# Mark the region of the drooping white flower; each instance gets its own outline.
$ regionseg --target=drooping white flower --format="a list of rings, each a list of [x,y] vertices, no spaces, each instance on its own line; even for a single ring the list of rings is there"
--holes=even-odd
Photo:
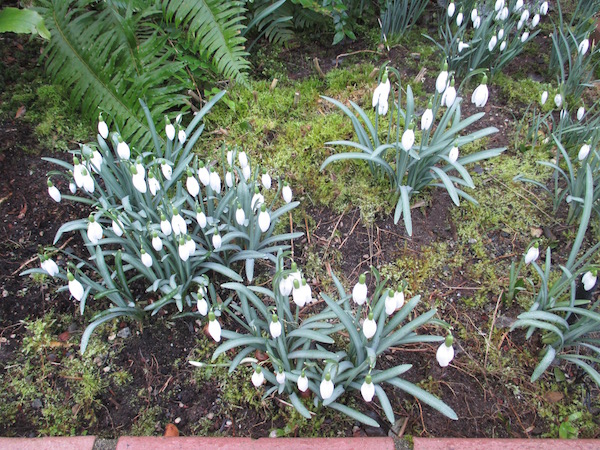
[[[271,188],[272,182],[271,176],[270,176],[266,170],[264,168],[261,176],[261,181],[264,188],[267,189],[267,190]]]
[[[540,9],[540,14],[545,15],[548,13],[549,5],[547,1],[545,1],[541,4]]]
[[[443,69],[438,75],[436,79],[436,90],[441,94],[444,92],[447,86],[448,79],[449,75],[447,71],[448,67],[447,63],[444,63],[444,65]]]
[[[227,161],[229,166],[232,166],[233,164],[233,151],[231,150],[229,150],[226,155]]]
[[[173,216],[171,220],[171,226],[174,234],[177,236],[181,234],[186,235],[187,233],[187,225],[185,219],[181,216],[176,208],[173,208]]]
[[[526,22],[524,22],[520,20],[519,20],[517,24],[517,30],[521,30],[523,27],[525,23]]]
[[[209,185],[210,183],[210,175],[208,170],[205,166],[203,162],[199,163],[198,173],[198,177],[200,181],[205,187]]]
[[[446,338],[444,342],[440,345],[436,353],[436,358],[438,362],[441,367],[447,367],[454,357],[453,338],[450,333]]]
[[[264,382],[265,380],[264,375],[260,366],[257,366],[254,371],[251,378],[252,384],[257,388],[261,386]]]
[[[406,151],[409,151],[412,147],[414,143],[415,139],[414,131],[413,128],[413,124],[411,123],[408,128],[409,129],[405,130],[402,136],[401,140],[401,144],[402,148]]]
[[[520,19],[520,21],[525,22],[529,19],[530,15],[530,13],[528,9],[524,9],[522,13]]]
[[[549,92],[545,91],[541,94],[541,105],[544,105],[546,102],[548,98],[548,93]]]
[[[60,192],[56,186],[55,187],[49,178],[47,183],[48,187],[48,192],[51,198],[56,202],[61,202],[62,197]]]
[[[206,227],[207,223],[207,218],[205,214],[201,209],[199,206],[196,211],[196,219],[201,228],[203,229]]]
[[[471,12],[471,13],[470,17],[472,22],[476,22],[475,21],[478,16],[478,12],[476,8],[474,8]]]
[[[387,316],[391,315],[395,312],[396,308],[396,301],[394,296],[394,292],[395,291],[392,290],[388,291],[387,296],[385,300],[385,310]]]
[[[299,390],[300,391],[305,393],[308,388],[308,379],[305,374],[304,370],[303,370],[298,378],[297,382],[297,386]]]
[[[374,396],[375,392],[375,387],[373,383],[372,384],[372,379],[371,375],[366,375],[365,380],[361,386],[361,394],[363,398],[366,402],[371,402]]]
[[[205,298],[203,297],[198,296],[197,304],[197,308],[199,312],[202,316],[206,316],[208,312],[208,304]]]
[[[453,105],[457,97],[457,92],[454,86],[454,79],[452,79],[449,86],[447,87],[442,96],[441,102],[449,108]]]
[[[530,27],[533,29],[539,24],[540,19],[540,15],[536,13],[533,17],[531,23]]]
[[[509,12],[507,5],[505,8],[504,6],[500,12],[500,20],[504,21],[508,18]]]
[[[104,120],[103,119],[102,114],[99,115],[98,132],[103,139],[107,139],[109,132],[108,127]]]
[[[232,188],[234,183],[234,177],[232,172],[231,171],[227,171],[225,177],[225,181],[226,185],[228,188]]]
[[[432,102],[429,102],[428,107],[423,114],[421,118],[421,129],[424,130],[428,130],[431,126],[433,122]]]
[[[74,182],[70,182],[69,185],[69,189],[72,194],[75,194],[76,192],[77,187],[75,183]]]
[[[276,375],[276,381],[280,384],[284,384],[286,378],[285,373],[280,366],[279,370]]]
[[[464,15],[461,9],[457,15],[456,22],[456,23],[459,28],[461,26],[464,19]]]
[[[240,226],[246,226],[246,218],[244,210],[241,208],[241,204],[238,203],[238,205],[235,216],[236,223]]]
[[[189,259],[190,254],[189,252],[189,248],[186,241],[184,237],[183,236],[179,239],[178,252],[179,256],[181,260],[185,262]]]
[[[502,53],[505,50],[506,46],[507,45],[505,40],[503,40],[500,45],[499,49]]]
[[[51,276],[53,277],[59,273],[59,268],[55,261],[50,258],[47,258],[41,261],[41,268],[45,271]]]
[[[279,291],[282,296],[286,297],[290,295],[294,286],[293,284],[294,280],[290,275],[286,276],[286,277],[281,279],[279,283]]]
[[[142,248],[141,251],[141,260],[144,265],[144,266],[148,267],[148,268],[152,266],[153,262],[152,256],[148,253]]]
[[[99,173],[101,172],[101,168],[103,160],[102,154],[97,150],[93,150],[92,153],[91,157],[89,161],[89,166],[94,172]]]
[[[176,132],[174,125],[171,124],[165,116],[165,121],[167,122],[165,126],[165,129],[166,135],[169,141],[173,141],[175,137],[175,130]]]
[[[515,13],[519,11],[523,6],[523,0],[517,0],[516,5],[515,3],[514,11]]]
[[[323,400],[325,400],[331,397],[333,393],[334,389],[334,385],[331,379],[331,376],[329,372],[328,372],[323,379],[320,384],[320,394]]]
[[[163,161],[161,165],[161,170],[166,180],[171,180],[172,174],[172,167],[165,161]]]
[[[68,286],[70,294],[78,301],[81,301],[84,293],[84,289],[81,283],[69,272],[67,274],[68,282]]]
[[[457,161],[459,154],[459,149],[456,145],[451,148],[451,149],[448,156],[449,160],[454,163],[455,162]]]
[[[113,219],[112,222],[112,228],[113,232],[116,236],[120,237],[122,236],[124,231],[122,230],[124,229],[123,225],[121,221],[117,219],[118,220]]]
[[[525,30],[521,36],[521,42],[524,43],[529,37],[530,32],[526,30],[526,32]]]
[[[365,282],[366,278],[365,274],[361,274],[358,281],[353,288],[352,295],[353,300],[356,304],[361,305],[365,303],[367,299],[368,294],[368,290]]]
[[[504,6],[504,0],[496,0],[494,9],[495,9],[496,12],[499,12]]]
[[[560,93],[557,93],[554,98],[554,101],[557,108],[561,108],[563,101],[562,102],[562,97]]]
[[[589,154],[591,149],[590,145],[588,143],[584,143],[581,147],[579,151],[578,156],[579,161],[581,161],[585,159]]]
[[[148,186],[152,196],[155,196],[160,189],[161,188],[160,183],[157,178],[156,178],[152,172],[149,172],[148,177]]]
[[[305,294],[301,284],[298,280],[293,280],[292,299],[295,304],[299,307],[304,307],[306,300]]]
[[[539,252],[538,243],[536,243],[530,247],[527,252],[525,256],[525,264],[529,264],[534,261],[539,257]]]
[[[172,231],[171,223],[169,222],[164,215],[161,215],[161,224],[160,222],[161,231],[167,236],[171,235]]]
[[[261,211],[258,216],[258,224],[260,229],[263,233],[267,231],[270,227],[271,223],[271,218],[269,213],[266,209],[266,205],[263,204],[261,207]]]
[[[489,43],[488,44],[488,48],[489,52],[492,52],[497,43],[497,39],[496,35],[493,35],[490,39]]]
[[[369,311],[368,317],[363,323],[363,333],[367,339],[371,339],[376,333],[377,329],[377,325],[375,321],[373,319],[373,313]]]
[[[247,166],[243,167],[242,171],[242,175],[243,175],[245,181],[248,181],[251,175],[251,168],[248,164]]]
[[[215,192],[220,192],[221,188],[221,180],[218,173],[214,171],[210,171],[210,178],[209,182],[211,189]]]
[[[251,200],[251,208],[253,211],[261,207],[265,200],[263,195],[259,193],[259,190],[257,186],[255,186],[255,192]]]
[[[160,252],[163,248],[163,243],[161,239],[158,235],[159,234],[154,233],[152,240],[152,247],[153,247],[155,251]]]
[[[135,188],[141,193],[147,193],[147,186],[145,178],[145,170],[142,164],[137,164],[131,166],[132,182]]]
[[[465,49],[470,47],[470,45],[465,43],[461,40],[458,45],[458,52],[460,53]]]
[[[586,291],[591,291],[596,284],[597,280],[597,270],[594,269],[593,271],[588,271],[584,274],[582,278],[582,282]]]
[[[577,117],[578,121],[581,121],[583,118],[585,114],[585,108],[582,106],[580,106],[577,111]]]
[[[186,188],[188,192],[192,197],[196,197],[199,193],[200,192],[200,188],[199,184],[197,180],[193,175],[192,171],[188,169],[186,184]]]
[[[498,32],[497,36],[498,40],[502,40],[504,36],[504,29],[500,29]]]
[[[241,167],[243,168],[248,166],[249,162],[248,161],[247,155],[245,151],[241,151],[238,155],[238,159]]]
[[[215,232],[212,237],[212,244],[214,249],[217,250],[222,246],[222,239],[219,233],[218,233],[216,229]]]
[[[474,29],[478,29],[481,25],[481,16],[477,16],[474,22],[473,23],[473,27]]]
[[[310,286],[303,277],[301,283],[301,287],[302,295],[304,296],[304,300],[305,304],[308,304],[312,302],[312,291]]]
[[[405,300],[405,296],[402,287],[399,287],[397,291],[395,292],[394,297],[394,298],[396,302],[396,310],[401,309],[404,304]]]
[[[187,137],[185,131],[181,129],[178,133],[178,140],[181,145],[183,145],[185,142]]]
[[[130,149],[127,143],[123,141],[123,140],[120,135],[118,138],[117,153],[120,159],[124,160],[128,160],[130,157]]]
[[[383,115],[387,114],[387,107],[389,94],[391,89],[391,85],[386,71],[384,75],[382,80],[373,93],[372,104],[373,107],[378,107],[378,114]],[[385,113],[383,110],[383,105],[385,105]]]
[[[448,5],[447,10],[448,17],[452,18],[455,12],[455,8],[456,8],[454,3],[453,1]]]
[[[196,251],[196,243],[194,239],[189,235],[186,235],[186,247],[187,245],[189,255],[192,256]]]
[[[208,327],[208,331],[211,336],[216,342],[220,342],[221,338],[221,326],[220,324],[216,319],[215,315],[211,310],[208,315],[209,321]]]
[[[276,314],[272,314],[272,319],[269,325],[269,327],[270,333],[273,338],[277,338],[281,335],[282,331],[282,326]]]
[[[582,54],[582,56],[586,54],[589,48],[589,40],[588,38],[584,38],[580,43],[578,47],[578,51],[581,56]]]
[[[97,244],[103,237],[103,230],[101,226],[95,219],[93,215],[89,215],[89,221],[87,231],[87,236],[92,244]]]
[[[282,189],[282,196],[285,202],[289,204],[292,200],[293,196],[292,191],[290,187],[287,183],[288,182],[284,182],[284,185]],[[264,203],[264,198],[263,201]]]
[[[487,76],[484,75],[482,82],[474,91],[472,94],[471,101],[477,107],[484,107],[487,102],[489,96],[489,92],[487,86]]]

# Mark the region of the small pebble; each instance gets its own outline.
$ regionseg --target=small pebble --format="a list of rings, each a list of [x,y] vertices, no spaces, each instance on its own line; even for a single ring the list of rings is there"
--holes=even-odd
[[[174,421],[175,424],[179,424],[182,420],[181,417],[177,417]]]
[[[111,366],[107,366],[103,368],[103,372],[107,373],[111,370],[110,367]]]
[[[117,333],[117,336],[123,339],[126,339],[130,337],[131,336],[131,332],[129,327],[126,327],[122,329]]]

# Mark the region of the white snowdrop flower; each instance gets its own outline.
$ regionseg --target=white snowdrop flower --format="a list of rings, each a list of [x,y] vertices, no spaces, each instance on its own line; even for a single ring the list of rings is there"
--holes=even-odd
[[[530,35],[529,31],[524,31],[521,37],[521,42],[524,43],[529,37],[529,33]]]
[[[456,99],[457,96],[457,92],[454,86],[454,80],[453,78],[450,84],[446,89],[442,95],[441,103],[449,108],[451,107]]]
[[[560,115],[559,116],[561,120],[562,120],[566,119],[569,115],[568,111],[564,108],[560,111]]]
[[[238,155],[238,159],[241,167],[243,168],[248,166],[249,162],[248,161],[247,155],[245,151],[241,151]]]
[[[530,25],[532,29],[536,27],[539,23],[540,19],[540,15],[539,14],[535,14],[532,19],[531,24],[532,25]]]
[[[361,305],[365,303],[367,299],[368,294],[368,290],[366,284],[365,285],[366,277],[364,273],[359,276],[359,281],[355,284],[353,288],[352,295],[353,300],[356,304]]]
[[[488,44],[488,48],[489,52],[492,52],[497,43],[497,39],[496,35],[493,35],[490,39],[489,43]]]
[[[106,140],[108,137],[109,132],[108,127],[104,120],[103,119],[102,114],[99,115],[98,132],[102,138]]]
[[[130,157],[130,149],[127,143],[123,141],[123,140],[120,135],[118,138],[117,153],[120,159],[124,160],[128,160]]]
[[[172,174],[172,167],[165,161],[163,161],[161,165],[161,170],[165,179],[167,180],[171,180]]]
[[[144,265],[144,266],[148,267],[148,268],[152,266],[153,262],[152,256],[148,253],[142,248],[141,251],[141,260]]]
[[[209,185],[210,183],[210,174],[203,162],[200,162],[199,165],[198,173],[198,177],[200,181],[205,187]]]
[[[59,273],[59,268],[55,261],[50,258],[45,258],[41,263],[41,268],[51,276],[53,277]]]
[[[448,157],[451,163],[452,162],[453,163],[457,161],[459,154],[459,150],[457,146],[453,146],[450,151]]]
[[[165,128],[166,135],[169,141],[173,141],[175,137],[175,128],[169,121],[168,123],[168,119],[165,116],[165,120],[167,121]]]
[[[423,114],[421,118],[421,129],[423,130],[429,130],[433,122],[432,102],[429,102],[428,107]]]
[[[98,173],[101,171],[101,167],[103,160],[103,158],[101,154],[98,150],[92,150],[92,155],[89,162],[91,168],[94,172]]]
[[[526,9],[522,12],[520,19],[520,21],[525,22],[529,19],[530,15],[529,11],[530,10]]]
[[[263,233],[267,231],[270,227],[271,222],[271,218],[269,213],[266,209],[266,205],[263,204],[261,207],[261,212],[259,213],[258,220],[258,224],[260,229]]]
[[[523,6],[523,0],[517,0],[516,5],[515,3],[514,11],[515,13],[519,11]]]
[[[178,249],[178,253],[180,258],[184,262],[188,260],[190,255],[189,252],[189,248],[184,238],[182,237],[179,241]]]
[[[121,221],[117,219],[118,220],[113,219],[112,222],[112,228],[113,232],[116,236],[121,237],[124,233],[123,229],[123,225]]]
[[[458,45],[458,52],[460,53],[465,49],[470,47],[470,45],[465,43],[461,40]]]
[[[401,287],[399,287],[397,291],[394,293],[394,297],[396,304],[396,310],[401,309],[404,304],[405,300],[405,296],[403,291]]]
[[[388,104],[388,100],[389,94],[391,90],[391,85],[386,71],[383,76],[382,80],[374,91],[372,101],[372,107],[378,107],[378,114],[383,115],[387,114]]]
[[[188,249],[188,252],[190,256],[193,256],[196,251],[197,246],[195,241],[191,236],[187,235],[186,238],[186,243],[185,243]]]
[[[396,308],[396,301],[394,295],[394,290],[389,290],[387,296],[385,300],[385,311],[387,316],[391,315],[395,312]]]
[[[363,323],[363,333],[367,339],[371,339],[376,333],[377,329],[377,325],[375,321],[373,319],[373,313],[369,311],[368,317]]]
[[[301,373],[300,377],[298,377],[297,384],[298,390],[305,393],[308,388],[308,379],[305,374],[304,369]]]
[[[334,389],[334,385],[331,379],[331,376],[329,372],[328,372],[323,379],[320,384],[320,394],[323,400],[325,400],[331,397],[333,393]]]
[[[497,36],[498,40],[502,40],[504,36],[504,29],[500,29],[498,32]]]
[[[302,275],[296,263],[292,261],[291,266],[291,271],[289,275],[293,283],[293,280],[298,280],[300,283],[302,279]]]
[[[444,92],[447,86],[448,79],[449,75],[447,70],[448,66],[447,63],[444,63],[444,67],[443,69],[438,75],[436,79],[436,90],[441,94]]]
[[[76,192],[77,187],[75,183],[74,182],[70,182],[69,185],[69,189],[72,194],[75,194]]]
[[[446,338],[445,342],[440,345],[436,353],[436,358],[438,362],[441,367],[447,367],[454,357],[454,350],[452,345],[453,341],[453,337],[449,334]]]
[[[301,281],[302,286],[301,287],[302,293],[304,297],[305,304],[308,304],[312,302],[312,291],[310,286],[306,281],[304,278]]]
[[[517,24],[517,30],[521,30],[522,27],[523,29],[524,23],[524,22],[520,20],[519,20]]]
[[[155,251],[160,252],[163,248],[163,243],[160,237],[155,233],[153,236],[152,241],[152,247],[153,247]]]
[[[293,287],[293,283],[294,279],[290,276],[288,276],[280,280],[279,285],[279,291],[282,296],[286,297],[290,295],[294,286]]]
[[[251,169],[249,165],[246,165],[246,166],[242,168],[242,174],[245,180],[246,180],[247,182],[251,175]]]
[[[197,304],[197,308],[199,312],[202,316],[206,316],[208,312],[208,304],[205,298],[201,297],[198,297]]]
[[[505,6],[501,11],[500,14],[500,20],[504,21],[508,18],[509,12],[508,7]]]
[[[413,131],[413,126],[414,125],[410,124],[408,129],[404,131],[404,132],[401,139],[401,145],[404,150],[408,152],[412,147],[414,143],[415,139],[414,130]]]
[[[464,15],[462,11],[462,9],[457,15],[456,22],[457,26],[461,26],[464,19]]]
[[[541,94],[541,105],[544,105],[546,102],[548,98],[548,93],[549,92],[545,91]]]
[[[196,211],[196,219],[200,227],[203,229],[206,227],[207,223],[207,218],[204,212],[198,207]]]
[[[489,92],[487,86],[487,77],[488,76],[484,75],[481,84],[476,88],[472,94],[471,101],[477,107],[484,107],[487,102],[489,96]]]
[[[282,331],[282,326],[276,314],[272,314],[272,319],[269,326],[270,333],[273,338],[277,338],[281,335]]]
[[[264,168],[261,177],[261,182],[264,188],[268,190],[269,189],[271,188],[272,182],[271,176],[269,175],[265,169]]]
[[[448,5],[447,9],[447,13],[449,18],[453,17],[453,16],[455,12],[455,6],[454,2],[452,2]]]
[[[293,302],[299,307],[304,307],[306,300],[304,292],[302,286],[298,280],[294,280],[293,282],[292,297]]]
[[[233,186],[233,178],[234,180],[233,173],[229,171],[227,171],[225,177],[225,181],[226,185],[228,188],[232,188]]]
[[[525,264],[529,264],[536,260],[539,256],[539,252],[538,243],[536,243],[530,247],[527,252],[525,256]]]
[[[375,392],[375,388],[373,382],[372,384],[372,379],[371,375],[366,375],[365,380],[361,386],[361,394],[363,398],[366,402],[371,402],[374,396]]]
[[[173,216],[171,220],[171,225],[173,232],[176,236],[181,235],[179,234],[186,235],[187,233],[187,225],[185,219],[179,214],[177,209],[175,207],[173,210]]]
[[[285,202],[289,204],[292,200],[293,196],[292,191],[290,187],[287,183],[288,182],[284,182],[284,185],[282,189],[282,196]],[[263,201],[264,203],[264,198]]]
[[[132,182],[135,188],[141,193],[147,193],[147,186],[145,178],[145,170],[143,170],[143,167],[141,164],[137,164],[131,167],[132,177]],[[140,167],[142,170],[139,170]]]
[[[84,183],[84,179],[85,177],[84,172],[88,173],[87,172],[82,164],[80,164],[78,157],[74,157],[73,162],[73,176],[77,187],[82,188]]]
[[[496,12],[499,12],[504,6],[504,0],[496,0],[494,9],[495,9]]]
[[[587,143],[586,143],[581,146],[581,147],[578,154],[578,158],[581,162],[582,161],[589,155],[590,151],[590,145]]]
[[[152,196],[155,196],[160,189],[161,188],[160,183],[157,178],[155,178],[152,172],[149,173],[148,182],[148,186]]]
[[[258,187],[255,187],[255,192],[251,200],[251,210],[255,210],[261,206],[264,202],[264,196],[258,192]]]
[[[586,54],[589,48],[589,40],[590,39],[586,38],[582,40],[578,47],[578,51],[581,56],[582,54],[582,56]]]
[[[481,17],[479,16],[478,15],[473,23],[473,27],[474,29],[478,29],[481,25]]]
[[[240,226],[246,226],[246,218],[245,213],[241,206],[242,205],[238,203],[235,216],[236,223]]]
[[[81,301],[84,293],[84,289],[81,283],[69,272],[67,273],[68,283],[68,288],[70,293],[77,301]]]
[[[585,114],[585,108],[582,106],[580,106],[577,111],[577,117],[578,121],[581,121],[583,118]]]
[[[217,250],[222,246],[222,239],[218,232],[215,229],[215,232],[212,237],[212,244],[214,249]]]
[[[284,384],[286,379],[285,372],[280,368],[276,375],[276,381],[280,384]]]
[[[221,328],[220,324],[216,319],[215,315],[211,310],[208,315],[209,321],[208,327],[208,331],[211,336],[216,342],[220,342],[221,338]]]
[[[56,186],[55,187],[49,178],[47,182],[48,188],[48,192],[51,198],[56,202],[61,202],[62,197],[60,192]]]
[[[478,16],[478,12],[476,8],[472,10],[471,13],[470,17],[472,22],[476,22],[475,21]]]
[[[103,230],[100,224],[95,220],[93,215],[90,215],[87,230],[87,236],[92,244],[98,244],[99,240],[103,239]]]
[[[594,270],[592,271],[588,271],[584,274],[582,278],[582,282],[586,291],[591,291],[596,284],[597,280],[597,272],[598,271]]]
[[[194,177],[192,172],[188,169],[186,184],[186,188],[188,192],[192,197],[196,197],[199,193],[200,191],[200,187],[198,182],[196,178]]]
[[[181,145],[183,145],[185,142],[187,137],[185,131],[183,130],[179,130],[178,135],[178,140]]]
[[[557,108],[559,108],[562,106],[563,100],[562,102],[562,97],[560,93],[557,93],[554,98],[554,101]]]
[[[499,48],[502,53],[505,50],[506,46],[506,41],[502,41],[502,43],[501,43]]]
[[[541,15],[545,15],[548,13],[549,5],[547,1],[545,1],[541,4],[540,9],[540,13]]]
[[[233,152],[234,151],[231,150],[227,151],[226,158],[229,166],[232,166],[233,164]]]
[[[160,224],[161,230],[165,236],[167,236],[171,235],[172,231],[171,223],[169,222],[164,215],[161,215],[161,222]]]
[[[264,375],[260,366],[257,366],[254,371],[251,378],[252,384],[257,388],[261,386],[264,382],[265,380]]]
[[[220,192],[221,188],[221,180],[217,172],[211,170],[210,174],[210,178],[209,182],[211,189],[215,192]]]

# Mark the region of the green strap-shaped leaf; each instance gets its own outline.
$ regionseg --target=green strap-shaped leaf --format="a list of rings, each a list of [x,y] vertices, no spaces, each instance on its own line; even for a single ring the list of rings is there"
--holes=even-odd
[[[405,380],[399,378],[396,378],[386,381],[390,384],[401,389],[432,407],[452,420],[458,420],[456,413],[446,404],[441,400],[430,393]]]

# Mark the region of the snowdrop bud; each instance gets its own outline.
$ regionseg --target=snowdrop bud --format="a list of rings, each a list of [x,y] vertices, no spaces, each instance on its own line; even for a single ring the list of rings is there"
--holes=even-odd
[[[520,19],[520,21],[525,22],[529,19],[530,14],[528,9],[525,9],[522,13]]]
[[[167,220],[164,214],[161,214],[161,224],[160,222],[161,231],[167,236],[171,235],[172,231],[171,223]]]
[[[461,26],[464,19],[464,15],[461,8],[461,10],[457,15],[456,23],[459,27]]]
[[[207,218],[205,214],[201,209],[199,206],[196,210],[197,214],[196,215],[196,219],[201,228],[203,229],[206,227],[207,223]]]
[[[113,219],[112,222],[112,228],[113,232],[116,236],[121,237],[123,234],[123,225],[118,219],[116,220]]]
[[[162,164],[161,165],[161,170],[166,180],[171,180],[172,174],[172,167],[163,160]]]
[[[222,246],[222,239],[217,230],[216,229],[212,237],[212,244],[214,249],[217,250]]]
[[[118,136],[118,138],[117,153],[120,159],[124,160],[128,160],[130,157],[130,149],[127,143],[125,143],[121,137],[122,136]]]
[[[183,236],[179,239],[178,252],[179,256],[181,260],[185,262],[186,261],[188,260],[190,255],[189,248],[186,241],[184,237]]]
[[[265,380],[264,375],[260,366],[257,366],[251,378],[252,384],[257,388],[261,386],[264,382]]]
[[[204,186],[208,186],[210,183],[210,175],[208,170],[205,166],[204,162],[200,161],[199,166],[198,173],[198,177],[200,181]]]
[[[276,379],[279,384],[284,384],[286,378],[285,373],[281,367],[280,366],[279,370],[276,375]]]
[[[375,388],[373,382],[372,384],[372,379],[371,375],[366,375],[365,380],[361,386],[361,394],[363,398],[366,402],[371,402],[374,396],[375,392]]]
[[[560,93],[557,93],[554,98],[554,101],[557,108],[559,108],[562,106],[563,100],[562,102],[562,97]]]
[[[500,20],[504,21],[508,18],[509,12],[508,7],[504,6],[506,7],[503,7],[500,13]]]
[[[221,181],[219,176],[217,172],[213,171],[210,171],[209,182],[211,189],[215,192],[220,192],[221,188]]]
[[[168,139],[168,140],[173,141],[175,136],[175,128],[170,122],[166,115],[165,117],[165,124],[166,122],[165,129],[166,135]]]
[[[178,139],[180,143],[180,144],[184,144],[185,141],[187,136],[184,130],[179,130],[178,135]]]
[[[146,252],[142,247],[141,252],[141,260],[144,265],[144,266],[148,267],[148,268],[152,266],[153,262],[153,260],[150,254],[146,253]]]
[[[456,90],[454,86],[454,79],[453,77],[450,83],[450,84],[443,93],[441,102],[447,106],[449,109],[453,104],[456,99],[457,95],[457,94]]]
[[[519,20],[517,24],[517,30],[521,30],[522,27],[523,29],[524,23],[524,22],[520,20]]]
[[[290,203],[292,200],[293,195],[290,187],[287,182],[284,182],[284,185],[282,189],[282,196],[284,200],[286,203]]]
[[[240,226],[245,226],[246,224],[246,220],[245,213],[241,206],[242,205],[238,203],[236,212],[235,217],[236,223]]]
[[[531,27],[532,29],[536,27],[539,23],[540,19],[540,15],[539,14],[535,14],[532,19],[531,23]]]
[[[579,106],[577,113],[577,117],[578,121],[581,121],[583,118],[585,114],[585,109],[582,105],[580,108]]]
[[[277,338],[281,335],[282,331],[282,326],[276,314],[272,314],[272,320],[269,326],[270,331],[271,335],[273,338]]]
[[[246,165],[242,170],[242,174],[245,180],[248,181],[251,175],[251,169],[249,165]]]
[[[496,12],[499,12],[504,6],[504,0],[496,0],[494,9],[495,9]]]
[[[366,279],[365,274],[361,274],[358,281],[353,288],[352,295],[353,300],[356,304],[360,305],[364,304],[367,299],[368,293],[367,287],[365,283]]]
[[[229,171],[226,173],[225,180],[226,185],[228,188],[232,188],[234,183],[233,181],[234,179],[233,173]]]
[[[92,244],[98,244],[99,240],[103,238],[103,230],[100,224],[96,222],[93,215],[89,215],[89,221],[87,231],[87,236]]]
[[[199,292],[198,297],[197,304],[197,308],[199,312],[202,316],[206,316],[208,311],[208,304],[205,298],[199,295],[201,294]]]
[[[152,196],[155,196],[160,189],[161,188],[160,183],[155,177],[153,173],[149,171],[148,178],[148,186]]]
[[[387,294],[387,296],[385,300],[385,311],[387,316],[391,315],[395,312],[396,308],[396,301],[395,296],[394,298],[395,293],[393,290],[389,290]]]
[[[588,38],[584,38],[580,44],[579,43],[578,50],[579,54],[583,56],[584,55],[586,54],[589,48],[589,40]]]
[[[431,100],[428,105],[428,107],[423,114],[421,118],[421,129],[423,130],[427,130],[431,127],[433,120],[432,105]]]
[[[450,333],[446,338],[444,343],[441,344],[436,353],[436,358],[438,362],[441,367],[447,367],[454,357],[454,350],[452,345],[453,343],[453,338]]]
[[[451,2],[448,6],[447,11],[448,17],[453,17],[453,16],[455,12],[455,6],[454,2]]]
[[[499,48],[501,52],[505,50],[506,46],[506,41],[502,41],[502,43],[501,43]]]
[[[548,93],[549,92],[545,91],[541,94],[541,105],[544,105],[546,102],[548,97]]]
[[[515,3],[514,11],[515,13],[520,10],[523,6],[523,0],[517,0],[516,5]]]
[[[525,264],[529,264],[534,261],[539,257],[539,245],[537,242],[529,248],[525,256]]]
[[[473,23],[473,27],[474,29],[478,29],[481,25],[481,17],[479,16],[478,15]]]
[[[488,44],[488,49],[491,53],[497,43],[497,39],[496,35],[493,35],[490,40]]]
[[[453,163],[457,161],[459,154],[459,150],[457,146],[453,146],[450,151],[448,156],[449,160]]]
[[[504,36],[504,29],[500,29],[498,32],[497,36],[498,40],[502,40]]]
[[[476,22],[475,21],[478,16],[478,12],[477,9],[473,9],[471,12],[471,16],[470,14],[471,20],[472,22]]]
[[[598,270],[594,269],[590,271],[588,271],[584,274],[582,278],[582,282],[586,291],[589,291],[593,289],[596,284],[597,280],[597,271]]]
[[[484,107],[487,102],[489,96],[489,92],[487,86],[487,76],[484,75],[482,82],[474,91],[472,94],[471,102],[477,107]]]
[[[436,81],[436,90],[441,94],[444,92],[447,86],[447,82],[448,78],[449,75],[447,70],[448,66],[445,62],[443,70],[439,73],[437,78]]]
[[[589,155],[590,151],[590,145],[587,143],[586,143],[581,146],[581,147],[578,154],[578,158],[581,162],[583,160]]]
[[[229,150],[227,153],[226,157],[227,159],[228,165],[231,166],[233,165],[233,151]]]
[[[469,44],[465,44],[463,41],[459,41],[458,48],[458,52],[461,53],[464,49],[469,48]]]
[[[59,273],[59,268],[55,261],[50,258],[45,258],[41,263],[41,268],[45,271],[51,276],[53,277]]]
[[[72,194],[75,194],[76,192],[77,187],[75,183],[74,182],[70,182],[69,185],[69,189]]]
[[[411,123],[408,128],[409,129],[405,130],[402,136],[401,141],[401,145],[404,150],[408,152],[412,147],[414,143],[415,139],[414,131],[413,128],[413,124]]]
[[[547,1],[545,1],[541,4],[540,9],[540,14],[545,15],[548,13],[549,5]]]
[[[208,327],[208,331],[211,336],[216,342],[220,342],[221,338],[221,328],[220,324],[216,319],[215,315],[211,310],[208,315],[209,321]],[[263,378],[264,380],[264,375]]]
[[[188,168],[187,174],[186,187],[186,188],[188,192],[192,197],[196,197],[199,193],[200,192],[200,188],[199,184],[197,180],[193,175],[192,171]]]
[[[266,169],[263,169],[261,177],[261,181],[265,189],[270,189],[272,184],[272,180],[270,176],[267,172]]]
[[[152,247],[153,247],[155,251],[160,252],[163,248],[163,243],[160,237],[155,233],[153,235],[152,243]]]
[[[266,210],[266,206],[264,203],[261,207],[261,211],[259,214],[258,219],[258,223],[259,227],[263,233],[267,231],[270,228],[271,220],[269,213]]]
[[[304,307],[306,300],[303,290],[300,283],[296,278],[294,281],[293,279],[292,299],[295,304],[299,307]]]
[[[109,132],[108,127],[104,120],[103,119],[102,114],[99,115],[98,132],[103,139],[107,139]]]
[[[244,168],[247,166],[248,166],[248,161],[247,154],[244,152],[246,151],[239,152],[238,159],[241,167]]]
[[[375,334],[377,330],[377,325],[375,321],[373,319],[373,313],[369,311],[368,318],[364,321],[363,326],[363,333],[367,339],[371,339]]]
[[[60,202],[62,197],[60,191],[52,183],[49,178],[47,182],[48,188],[48,192],[51,198],[56,202]]]
[[[529,37],[529,31],[524,31],[521,37],[521,42],[524,43]]]
[[[308,388],[308,379],[305,374],[306,373],[303,369],[299,378],[298,376],[297,384],[298,390],[305,393]]]
[[[328,372],[323,379],[320,384],[320,394],[323,400],[325,400],[331,397],[333,393],[334,389],[334,385],[331,379],[331,377],[330,372]]]
[[[70,293],[77,301],[81,301],[84,293],[84,289],[81,283],[77,280],[75,278],[69,271],[67,274],[68,282],[68,286]]]

